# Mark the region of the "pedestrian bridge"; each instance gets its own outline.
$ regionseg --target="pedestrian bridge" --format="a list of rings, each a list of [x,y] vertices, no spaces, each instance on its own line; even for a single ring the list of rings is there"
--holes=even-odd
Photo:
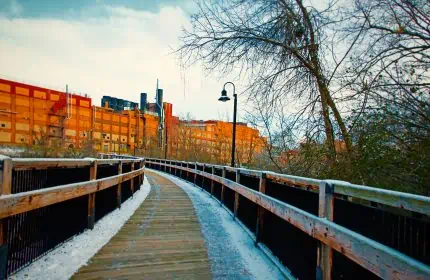
[[[229,249],[231,236],[221,237],[214,234],[222,230],[217,219],[205,220],[217,215],[219,209],[231,215],[230,220],[244,229],[249,240],[254,244],[252,254],[263,256],[273,270],[261,268],[261,278],[338,279],[430,279],[429,232],[430,197],[421,196],[355,185],[340,181],[312,179],[261,171],[199,163],[109,155],[101,155],[101,159],[24,159],[1,157],[0,183],[0,279],[12,276],[72,237],[90,229],[106,215],[118,208],[139,191],[146,175],[151,186],[151,193],[113,238],[84,266],[74,275],[74,279],[114,278],[127,279],[253,279],[255,275],[247,273],[256,267],[241,267],[240,261]],[[197,207],[195,199],[204,194],[208,200]],[[189,188],[197,190],[202,194],[190,193]]]

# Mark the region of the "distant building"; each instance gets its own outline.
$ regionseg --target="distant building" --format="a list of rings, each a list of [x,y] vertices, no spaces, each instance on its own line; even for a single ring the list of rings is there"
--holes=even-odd
[[[55,142],[70,148],[79,148],[90,145],[98,151],[137,154],[152,156],[191,160],[196,153],[206,155],[207,161],[228,163],[230,158],[232,133],[232,123],[220,121],[180,121],[172,112],[173,105],[162,101],[163,90],[158,89],[157,103],[146,103],[146,93],[141,93],[141,99],[145,103],[139,108],[137,103],[108,96],[102,97],[102,107],[92,105],[92,99],[87,97],[16,82],[8,80],[0,79],[0,144],[27,146],[42,144],[51,144]],[[237,162],[243,164],[251,161],[255,154],[263,150],[265,140],[256,129],[249,127],[244,123],[238,123],[236,140]]]

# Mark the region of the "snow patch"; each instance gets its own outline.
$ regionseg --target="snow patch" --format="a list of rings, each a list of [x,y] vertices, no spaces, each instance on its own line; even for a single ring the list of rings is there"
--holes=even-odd
[[[105,216],[96,223],[93,230],[87,230],[65,242],[54,249],[46,255],[42,257],[10,277],[9,279],[53,279],[57,280],[64,279],[69,279],[79,268],[83,266],[115,235],[134,213],[137,208],[139,207],[149,194],[151,187],[145,175],[143,186],[135,194],[121,205],[121,209],[117,209]]]
[[[192,201],[199,220],[208,250],[208,254],[211,262],[213,277],[215,279],[283,279],[285,278],[278,269],[264,253],[260,249],[255,246],[254,242],[241,226],[233,220],[232,216],[225,209],[220,206],[218,200],[211,198],[208,193],[179,178],[152,169],[150,170],[169,179],[183,189],[189,196]]]

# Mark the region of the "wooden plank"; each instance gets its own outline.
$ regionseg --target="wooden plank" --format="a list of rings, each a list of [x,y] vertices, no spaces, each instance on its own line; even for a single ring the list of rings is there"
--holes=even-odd
[[[121,208],[121,182],[119,182],[117,186],[117,207],[120,208]],[[119,162],[118,165],[118,175],[122,174],[122,162]]]
[[[98,159],[98,165],[105,165],[109,164],[112,165],[120,163],[118,162],[126,163],[130,163],[135,162],[133,163],[139,162],[139,159],[122,159],[114,158],[112,159]]]
[[[314,179],[310,178],[295,176],[275,173],[273,172],[266,172],[266,178],[276,183],[285,184],[290,186],[294,186],[299,188],[316,192],[320,191],[319,190],[319,184],[321,180]]]
[[[351,184],[347,182],[332,180],[326,180],[334,186],[334,193],[339,194],[345,195],[379,203],[390,206],[420,213],[427,215],[430,215],[430,197],[423,196],[400,192],[357,185]]]
[[[31,168],[42,169],[48,168],[71,167],[82,167],[91,166],[91,159],[67,159],[49,158],[45,159],[35,158],[36,159],[30,158],[12,158],[13,169],[27,169]]]
[[[151,191],[146,199],[119,231],[93,258],[74,275],[72,279],[212,279],[211,265],[198,219],[191,201],[185,192],[172,182],[152,172],[147,172],[151,187]]]
[[[317,249],[317,279],[330,280],[332,279],[332,274],[333,252],[329,245],[319,242]],[[325,218],[330,221],[333,221],[334,215],[334,206],[333,185],[327,182],[320,182],[319,191],[319,207],[318,214],[320,218]]]
[[[39,169],[52,168],[69,167],[67,168],[76,167],[88,167],[92,165],[92,160],[87,158],[85,159],[67,159],[61,158],[63,159],[53,158],[12,158],[13,169],[27,169],[34,168]],[[116,164],[120,161],[124,163],[139,162],[139,159],[96,159],[99,166],[109,164]]]
[[[426,265],[391,248],[361,235],[325,219],[316,216],[290,205],[240,185],[235,182],[216,176],[216,180],[255,203],[288,222],[299,229],[327,245],[383,279],[428,279],[430,276],[430,268]]]
[[[334,187],[334,195],[344,195],[378,203],[385,205],[408,210],[427,215],[430,215],[430,197],[423,196],[382,189],[359,185],[355,185],[347,182],[334,180],[325,180],[330,182]],[[276,183],[280,183],[319,193],[319,186],[321,180],[284,174],[280,174],[273,172],[265,172],[267,180],[270,180]],[[221,166],[212,165],[213,167],[218,168]]]
[[[95,201],[96,193],[94,192],[95,193],[90,193],[88,196],[88,222],[87,222],[89,230],[94,228],[95,218]],[[90,168],[90,180],[96,180],[97,178],[97,161],[93,161],[93,165]]]
[[[9,195],[0,196],[0,218],[3,218],[21,213],[40,208],[57,203],[99,191],[119,184],[143,173],[145,169],[143,169],[130,172],[101,179],[90,181],[70,184],[27,192]]]
[[[196,171],[197,173],[226,186],[236,192],[291,224],[316,239],[322,242],[378,276],[385,279],[428,279],[430,276],[430,267],[424,264],[391,248],[334,223],[324,218],[318,217],[293,206],[280,201],[224,178],[214,175],[203,174],[201,171]]]

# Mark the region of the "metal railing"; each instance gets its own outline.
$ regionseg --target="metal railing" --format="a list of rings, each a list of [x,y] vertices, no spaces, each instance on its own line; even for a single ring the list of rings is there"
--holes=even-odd
[[[330,279],[334,278],[357,279],[375,279],[380,277],[386,279],[430,279],[428,233],[430,229],[430,198],[416,195],[356,185],[341,181],[313,179],[261,171],[198,163],[146,158],[146,167],[168,173],[189,181],[205,190],[218,200],[248,232],[254,239],[256,243],[284,272],[286,268],[296,277],[303,279]]]
[[[143,181],[145,167],[143,159],[34,159],[12,158],[0,156],[0,279],[3,279],[39,258],[63,242],[88,228],[93,229],[94,223],[110,212],[119,207],[139,189]]]

